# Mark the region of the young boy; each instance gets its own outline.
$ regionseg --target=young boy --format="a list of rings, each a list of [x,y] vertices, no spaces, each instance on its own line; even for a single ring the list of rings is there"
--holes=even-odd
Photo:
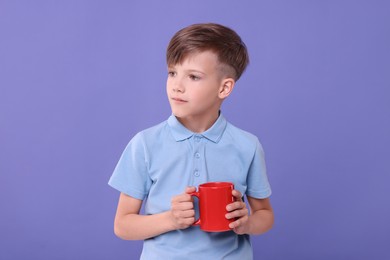
[[[273,214],[269,199],[271,191],[267,178],[263,151],[257,137],[235,127],[226,121],[220,111],[222,102],[231,94],[235,84],[245,69],[249,61],[246,46],[234,31],[222,25],[209,23],[192,25],[177,32],[170,41],[167,50],[168,77],[167,82],[167,95],[173,114],[165,121],[134,136],[124,151],[109,181],[110,185],[121,192],[115,218],[114,231],[119,238],[131,240],[145,240],[141,259],[253,259],[249,235],[260,234],[269,230],[273,223]],[[193,200],[189,193],[194,192],[199,184],[212,181],[226,181],[234,183],[235,189],[232,193],[237,201],[228,205],[226,219],[237,218],[230,225],[231,231],[223,232],[206,232],[193,225],[195,218],[195,212]],[[242,197],[245,193],[250,209],[250,214]],[[140,214],[141,205],[144,201],[145,214]]]

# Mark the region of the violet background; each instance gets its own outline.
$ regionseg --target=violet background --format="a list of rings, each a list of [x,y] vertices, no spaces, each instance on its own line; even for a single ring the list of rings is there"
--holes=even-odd
[[[247,44],[252,62],[223,108],[223,113],[234,124],[257,135],[264,146],[269,177],[273,190],[272,201],[276,218],[275,227],[269,233],[252,238],[256,259],[389,259],[390,221],[389,185],[390,181],[390,3],[386,1],[302,1],[221,1],[118,1],[41,1],[22,1],[0,0],[0,259],[137,259],[143,246],[141,241],[123,241],[113,236],[113,223],[118,193],[106,184],[125,145],[136,132],[166,119],[171,113],[165,94],[165,48],[172,35],[180,28],[196,22],[218,22],[234,28]]]

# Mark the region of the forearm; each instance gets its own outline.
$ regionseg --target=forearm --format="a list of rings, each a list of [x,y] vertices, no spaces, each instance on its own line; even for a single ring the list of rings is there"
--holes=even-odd
[[[274,222],[274,218],[273,211],[268,209],[262,209],[255,212],[254,212],[250,215],[248,220],[246,224],[246,231],[245,233],[252,235],[257,235],[262,234],[268,231],[272,228]]]
[[[128,214],[120,217],[116,217],[115,222],[114,231],[117,236],[125,240],[144,240],[174,230],[174,226],[171,219],[170,211],[152,215]]]

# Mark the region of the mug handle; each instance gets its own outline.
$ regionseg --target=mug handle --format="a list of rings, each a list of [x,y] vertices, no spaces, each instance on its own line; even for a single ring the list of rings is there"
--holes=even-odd
[[[199,226],[201,222],[200,215],[199,213],[199,218],[196,220],[195,221],[192,225],[193,226]],[[194,196],[198,198],[198,200],[200,199],[200,195],[199,192],[193,192],[189,194],[192,196]]]

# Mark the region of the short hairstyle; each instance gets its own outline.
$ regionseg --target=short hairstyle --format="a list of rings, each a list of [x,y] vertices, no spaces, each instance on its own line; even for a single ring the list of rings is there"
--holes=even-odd
[[[193,24],[178,31],[172,38],[169,43],[167,48],[166,59],[168,66],[182,63],[189,54],[206,51],[211,51],[216,54],[220,63],[229,67],[230,74],[233,73],[232,77],[237,81],[239,79],[249,63],[249,56],[246,46],[239,36],[234,30],[222,25],[214,23],[202,23],[200,24]]]

